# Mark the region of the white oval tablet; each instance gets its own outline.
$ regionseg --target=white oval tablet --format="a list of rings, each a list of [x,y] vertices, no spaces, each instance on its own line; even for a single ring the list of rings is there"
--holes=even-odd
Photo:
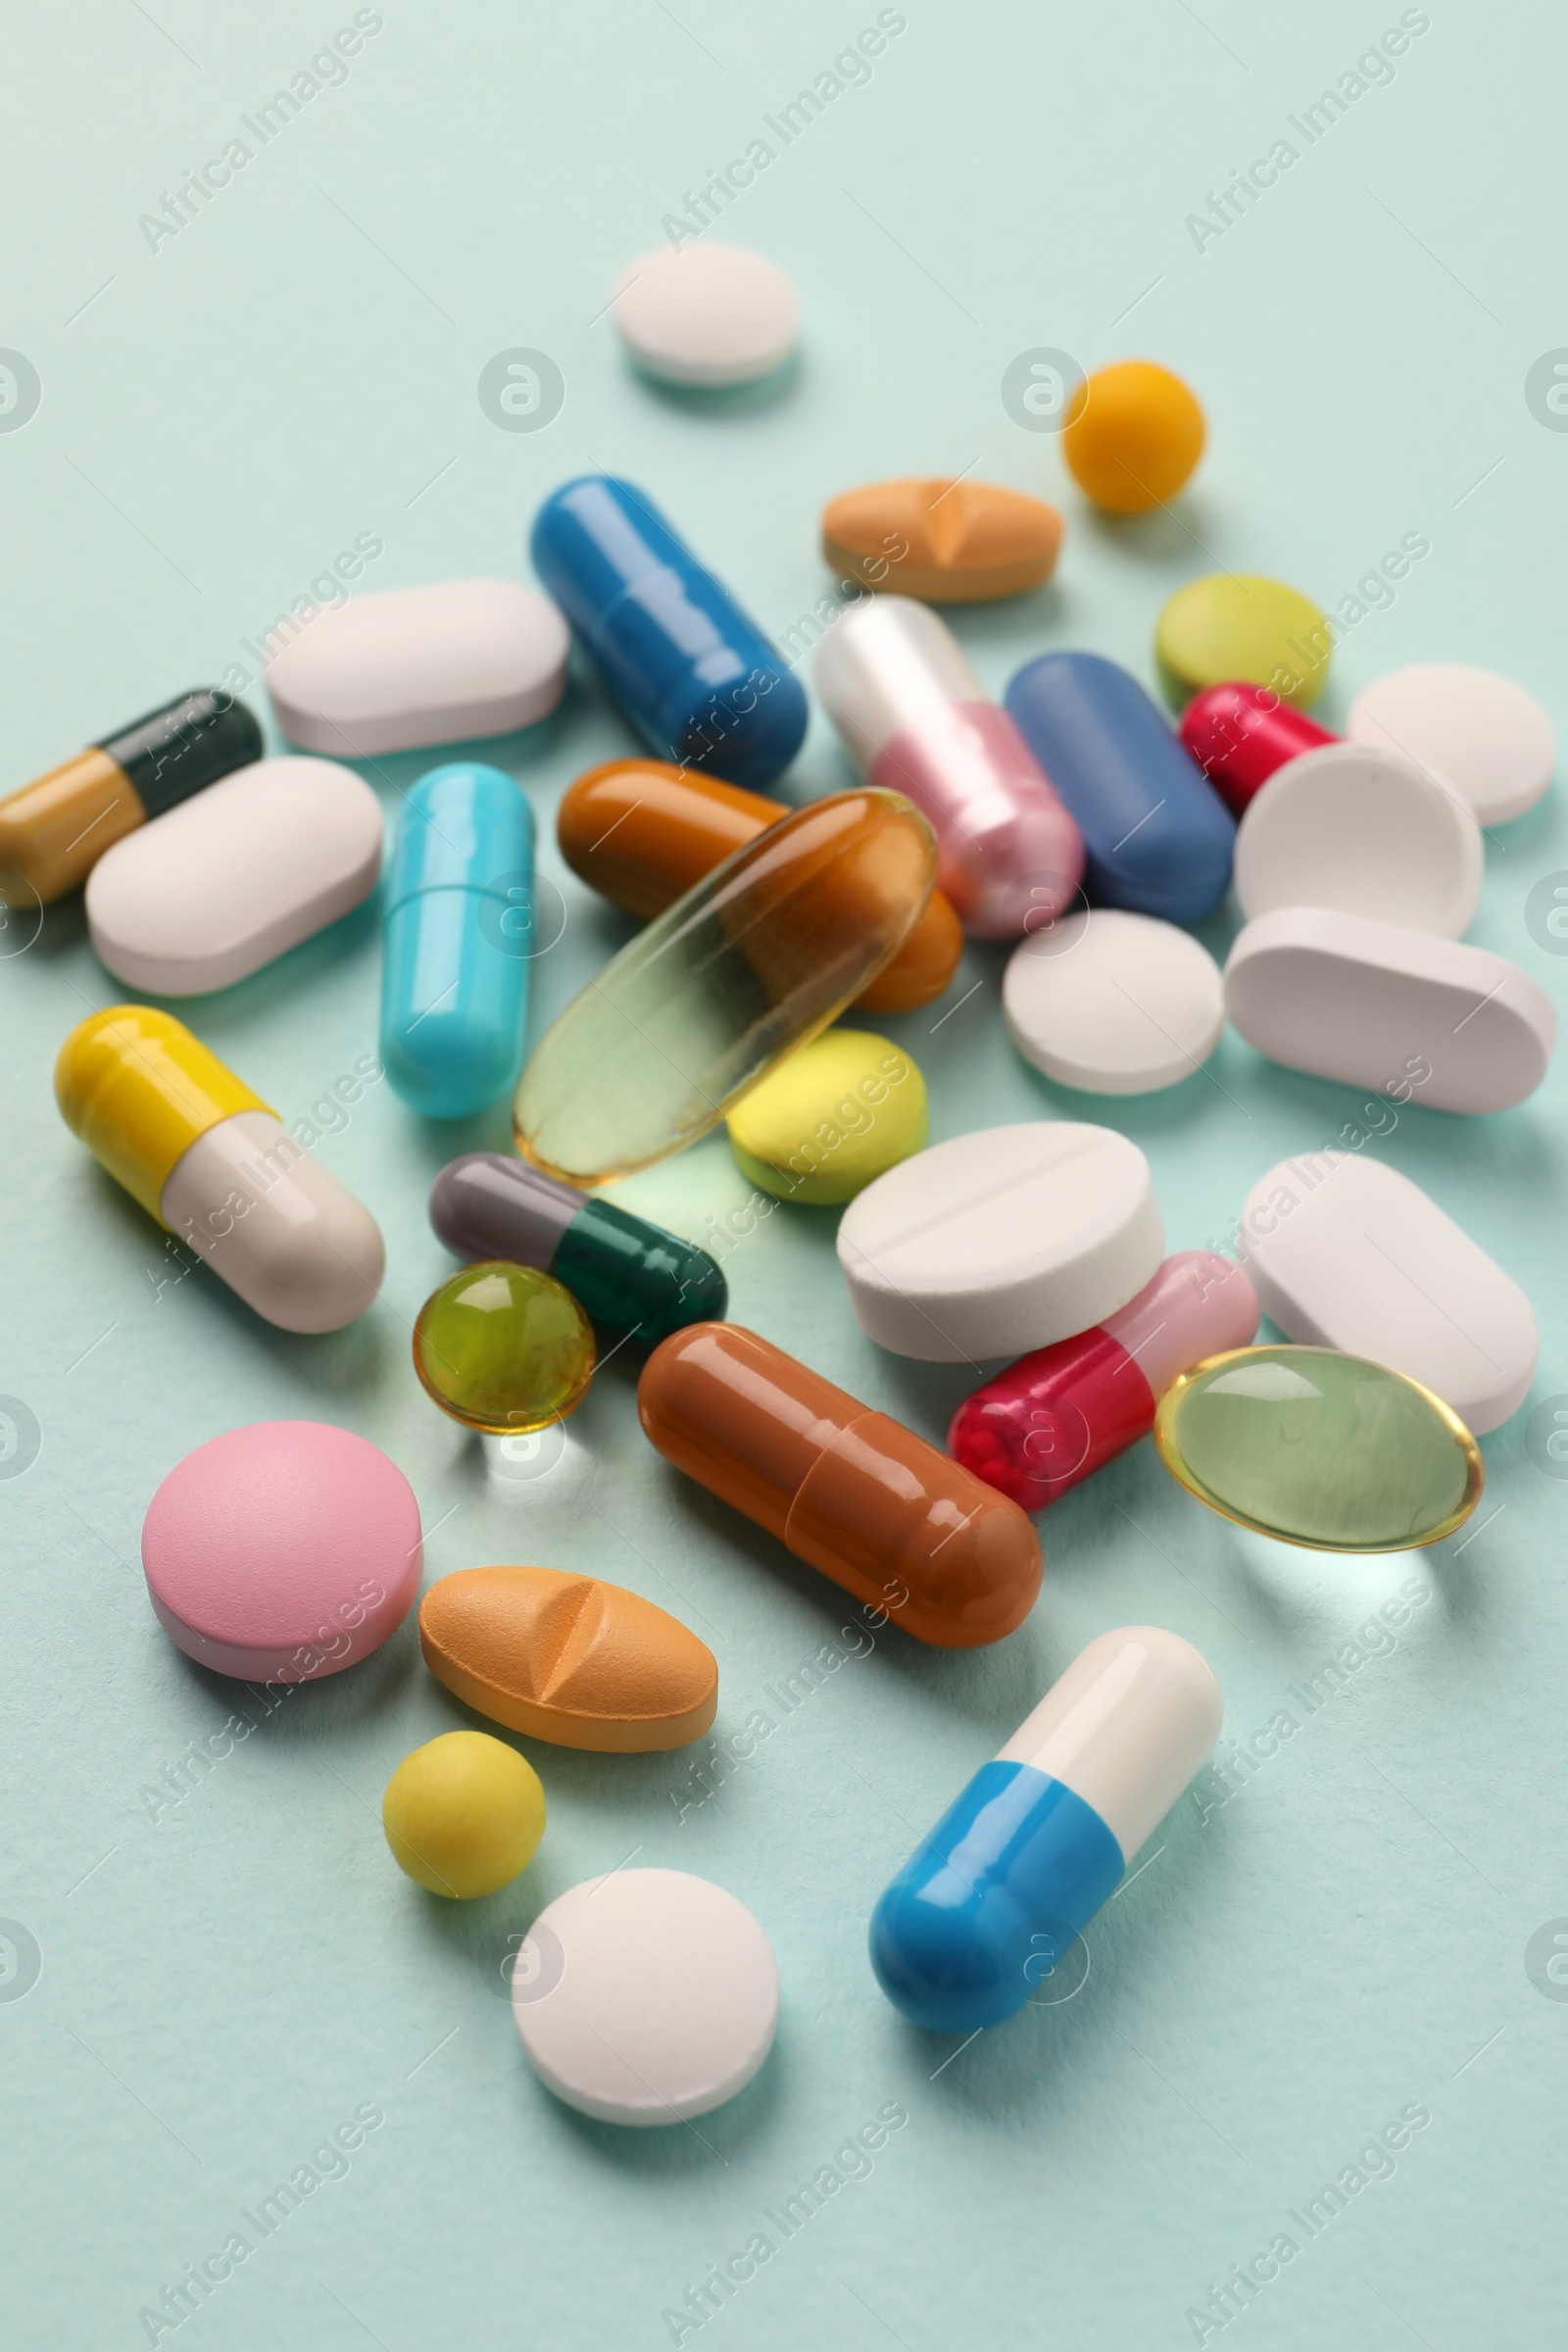
[[[1544,795],[1552,777],[1556,756],[1555,732],[1545,710],[1523,687],[1497,673],[1457,663],[1423,663],[1399,669],[1364,688],[1350,707],[1345,730],[1348,740],[1398,752],[1459,793],[1483,827],[1523,814]]]
[[[1290,760],[1271,775],[1247,807],[1237,832],[1233,866],[1237,897],[1249,919],[1283,906],[1319,906],[1447,937],[1459,937],[1473,916],[1483,877],[1483,846],[1475,819],[1454,793],[1396,753],[1344,742],[1326,745]]]
[[[262,760],[229,775],[112,846],[87,878],[86,909],[92,946],[109,970],[133,988],[179,998],[223,988],[249,975],[363,902],[376,885],[382,852],[382,817],[376,795],[353,770],[324,760],[287,757]]]
[[[1091,1328],[1145,1287],[1163,1256],[1163,1229],[1148,1160],[1127,1138],[1099,1126],[1062,1121],[1017,1123],[959,1136],[915,1154],[877,1179],[851,1203],[839,1225],[838,1253],[857,1319],[870,1338],[893,1352],[929,1362],[970,1362],[1023,1353]]]
[[[1282,1162],[1257,1181],[1244,1204],[1239,1230],[1240,1253],[1265,1312],[1292,1341],[1330,1348],[1391,1367],[1434,1391],[1479,1436],[1500,1425],[1523,1401],[1534,1374],[1540,1339],[1531,1303],[1516,1284],[1415,1184],[1368,1154],[1319,1151]]]
[[[674,249],[662,246],[641,256],[620,272],[612,299],[612,316],[630,357],[646,373],[685,386],[714,388],[748,382],[772,372],[790,356],[798,333],[800,303],[793,282],[775,263],[747,248],[704,241]]]
[[[752,1913],[725,1889],[696,1876],[666,1869],[621,1870],[580,1884],[546,1906],[518,1951],[512,1979],[514,2017],[525,2055],[542,2082],[569,2106],[603,2121],[652,2128],[699,2117],[733,2097],[760,2070],[775,2037],[779,2001],[778,1968],[767,1936]]]
[[[265,678],[279,726],[290,742],[342,760],[513,732],[537,722],[557,707],[564,691],[569,632],[562,612],[544,593],[514,581],[482,578],[449,581],[352,598],[342,606],[322,609],[270,640]]]
[[[1473,1114],[1509,1107],[1535,1091],[1548,1066],[1556,1036],[1555,1009],[1536,981],[1508,959],[1467,945],[1310,906],[1280,909],[1245,926],[1234,943],[1224,972],[1225,1008],[1240,1033],[1255,1050],[1285,1066],[1370,1089],[1432,1108]]]
[[[1135,1095],[1174,1085],[1201,1067],[1218,1042],[1226,1019],[1220,970],[1205,949],[1187,932],[1163,920],[1118,908],[1077,912],[1017,946],[1007,964],[1003,987],[1004,1014],[1012,1041],[1025,1059],[1061,1085],[1104,1095]]]

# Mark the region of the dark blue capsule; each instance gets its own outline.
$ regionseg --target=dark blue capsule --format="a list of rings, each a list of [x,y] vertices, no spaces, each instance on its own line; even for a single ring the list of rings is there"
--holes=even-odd
[[[1193,923],[1214,910],[1230,881],[1236,824],[1148,693],[1127,670],[1096,654],[1064,652],[1042,656],[1016,671],[1005,692],[1005,707],[1083,834],[1089,894],[1100,903],[1181,923]]]

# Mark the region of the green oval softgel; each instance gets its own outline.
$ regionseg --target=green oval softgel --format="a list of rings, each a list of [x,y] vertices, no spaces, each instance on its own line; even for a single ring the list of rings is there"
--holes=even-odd
[[[469,1265],[452,1277],[427,1298],[415,1326],[414,1358],[417,1376],[429,1396],[447,1413],[466,1424],[495,1434],[526,1433],[564,1417],[581,1399],[594,1370],[596,1353],[592,1324],[573,1293],[542,1271],[493,1259]]]
[[[1484,1471],[1479,1448],[1467,1428],[1438,1396],[1397,1372],[1328,1348],[1285,1345],[1239,1349],[1213,1357],[1181,1376],[1158,1401],[1154,1435],[1161,1457],[1172,1474],[1203,1502],[1227,1517],[1280,1540],[1316,1548],[1366,1552],[1419,1547],[1447,1536],[1471,1514],[1482,1491]]]

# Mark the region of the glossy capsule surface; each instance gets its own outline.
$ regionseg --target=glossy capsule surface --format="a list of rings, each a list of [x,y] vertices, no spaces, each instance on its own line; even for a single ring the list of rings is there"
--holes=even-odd
[[[558,808],[558,844],[571,871],[614,905],[645,919],[659,915],[719,863],[790,812],[782,804],[718,780],[649,760],[613,760],[585,772],[567,789]],[[938,997],[950,983],[962,952],[962,932],[951,903],[936,889],[905,943],[856,1002],[863,1010],[899,1011],[916,1008]]]
[[[1270,688],[1239,680],[1210,687],[1194,696],[1181,714],[1177,731],[1190,756],[1238,818],[1274,771],[1291,760],[1338,740],[1334,735]]]
[[[581,1185],[597,1185],[656,1162],[707,1133],[782,1055],[823,1030],[888,962],[919,918],[935,880],[936,849],[925,819],[897,794],[858,790],[797,810],[741,849],[625,947],[566,1007],[531,1054],[514,1100],[514,1129],[520,1155],[549,1174]]]
[[[650,1442],[680,1469],[782,1542],[791,1551],[922,1642],[968,1648],[1000,1640],[1022,1623],[1038,1593],[1043,1569],[1038,1536],[1023,1512],[904,1426],[869,1408],[765,1340],[734,1325],[714,1323],[676,1333],[650,1356],[638,1387],[639,1415]]]
[[[56,1097],[66,1122],[113,1177],[156,1219],[193,1250],[257,1312],[286,1331],[312,1333],[339,1329],[366,1311],[377,1294],[384,1269],[383,1238],[368,1210],[283,1127],[274,1112],[178,1020],[158,1008],[127,1004],[91,1014],[66,1038],[55,1068]]]
[[[386,882],[380,1052],[391,1085],[414,1108],[435,1119],[469,1115],[511,1091],[521,1069],[532,940],[534,821],[523,792],[510,776],[481,762],[439,765],[420,779],[407,798]]]
[[[1050,1504],[1152,1429],[1157,1397],[1182,1371],[1214,1353],[1244,1345],[1255,1334],[1260,1310],[1252,1283],[1235,1262],[1210,1251],[1186,1251],[1167,1258],[1145,1289],[1096,1327],[1026,1355],[979,1388],[959,1407],[949,1432],[949,1449],[965,1467],[1032,1512]]]
[[[416,1371],[426,1392],[444,1412],[473,1428],[500,1435],[528,1433],[564,1418],[585,1395],[596,1362],[593,1329],[579,1301],[561,1283],[531,1267],[492,1259],[475,1263],[453,1276],[424,1302],[415,1327],[413,1349]]]
[[[941,850],[940,884],[970,935],[988,939],[1013,938],[1062,913],[1075,902],[1085,854],[1078,827],[1048,780],[1011,716],[989,698],[947,623],[927,607],[903,596],[881,595],[849,609],[822,637],[813,656],[813,683],[853,761],[870,785],[904,792],[930,819]]]
[[[0,898],[13,905],[49,904],[78,886],[112,844],[230,771],[261,760],[264,745],[259,724],[245,706],[220,689],[197,689],[149,713],[0,801]]]
[[[1087,886],[1099,903],[1181,923],[1196,922],[1214,908],[1229,883],[1235,835],[1233,820],[1149,695],[1131,672],[1094,653],[1070,651],[1041,656],[1018,670],[1007,685],[1004,706],[1080,829],[1085,843]]]
[[[531,556],[540,578],[582,641],[614,697],[657,755],[681,763],[710,767],[742,786],[765,786],[787,767],[805,736],[808,710],[804,690],[776,651],[723,584],[705,566],[643,491],[626,481],[596,473],[566,482],[544,503],[532,527]]]
[[[1465,1424],[1435,1395],[1396,1371],[1329,1349],[1298,1346],[1242,1348],[1211,1358],[1180,1376],[1155,1408],[1155,1441],[1165,1465],[1190,1492],[1222,1515],[1276,1539],[1312,1548],[1366,1552],[1421,1547],[1452,1533],[1474,1511],[1485,1476],[1480,1450]]]
[[[430,1190],[429,1214],[433,1231],[455,1254],[471,1260],[501,1258],[547,1272],[571,1292],[596,1321],[630,1334],[650,1346],[692,1321],[723,1319],[728,1302],[724,1274],[708,1252],[612,1202],[586,1195],[515,1158],[481,1152],[457,1158],[441,1171]]]
[[[871,1964],[885,1993],[912,2021],[934,2031],[971,2034],[1016,2013],[1049,1979],[1090,1921],[1114,1891],[1128,1865],[1214,1747],[1224,1715],[1220,1688],[1205,1658],[1173,1632],[1136,1625],[1102,1635],[1080,1653],[994,1761],[983,1766],[881,1896],[870,1927]]]

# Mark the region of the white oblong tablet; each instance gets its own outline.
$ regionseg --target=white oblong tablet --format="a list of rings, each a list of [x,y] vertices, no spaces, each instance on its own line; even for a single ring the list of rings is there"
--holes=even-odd
[[[1407,666],[1370,684],[1352,702],[1345,728],[1348,740],[1397,752],[1458,792],[1482,826],[1504,822],[1525,812],[1543,797],[1551,781],[1556,758],[1555,732],[1546,711],[1524,688],[1500,674],[1459,663],[1426,663]]]
[[[507,733],[533,724],[556,708],[564,691],[569,632],[560,610],[539,590],[505,579],[479,578],[449,581],[352,598],[340,607],[319,609],[305,622],[292,618],[269,642],[266,681],[279,726],[290,742],[343,760]]]
[[[699,1877],[666,1869],[622,1870],[579,1884],[545,1908],[519,1949],[512,1980],[514,2017],[525,2055],[544,2084],[571,2107],[603,2121],[646,2128],[699,2117],[733,2097],[759,2072],[774,2040],[779,2007],[778,1971],[769,1940],[754,1915],[728,1891]]]
[[[775,263],[747,248],[704,241],[673,249],[662,246],[640,256],[619,274],[612,298],[612,317],[630,357],[646,372],[668,382],[694,387],[715,388],[749,382],[772,372],[790,356],[798,333],[800,306],[795,284]]]
[[[377,797],[354,771],[326,760],[288,757],[263,760],[235,771],[114,845],[93,869],[85,893],[91,945],[109,970],[133,988],[180,998],[223,988],[249,975],[363,902],[376,885],[382,852],[382,818]]]
[[[1099,908],[1074,914],[1019,944],[1008,961],[1003,987],[1004,1014],[1012,1041],[1023,1057],[1058,1084],[1104,1095],[1136,1095],[1174,1085],[1201,1067],[1219,1040],[1226,1019],[1220,969],[1199,941],[1167,921],[1124,910]]]
[[[929,1362],[970,1362],[1020,1354],[1089,1329],[1131,1298],[1150,1280],[1163,1256],[1163,1228],[1147,1158],[1129,1139],[1100,1126],[1063,1121],[1020,1123],[970,1133],[930,1148],[883,1174],[851,1203],[839,1227],[838,1253],[857,1320],[871,1339],[893,1352]]]
[[[1500,1425],[1525,1399],[1540,1349],[1536,1318],[1524,1292],[1418,1186],[1373,1157],[1338,1152],[1307,1152],[1270,1168],[1248,1195],[1239,1226],[1240,1254],[1266,1313],[1293,1342],[1323,1346],[1390,1367],[1433,1390],[1479,1436]]]
[[[1234,943],[1223,973],[1226,1009],[1237,1029],[1256,1051],[1289,1067],[1377,1091],[1398,1101],[1469,1115],[1505,1108],[1529,1097],[1544,1077],[1556,1040],[1556,1011],[1539,984],[1510,960],[1465,944],[1313,906],[1282,908],[1246,925]]]
[[[1454,792],[1395,752],[1341,741],[1299,756],[1275,771],[1248,805],[1237,831],[1233,869],[1237,897],[1249,919],[1283,906],[1319,906],[1447,937],[1462,935],[1475,910],[1483,874],[1483,847],[1477,822]]]

